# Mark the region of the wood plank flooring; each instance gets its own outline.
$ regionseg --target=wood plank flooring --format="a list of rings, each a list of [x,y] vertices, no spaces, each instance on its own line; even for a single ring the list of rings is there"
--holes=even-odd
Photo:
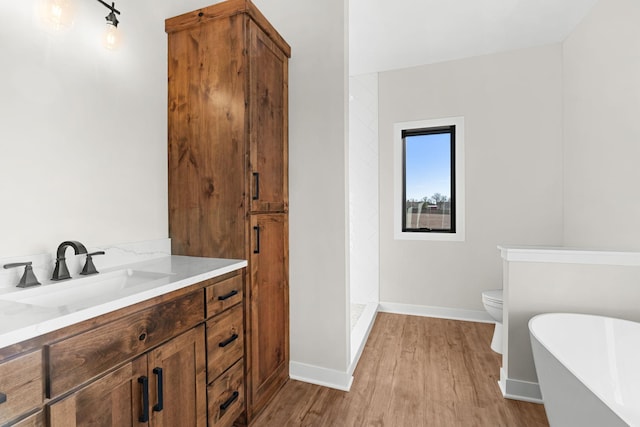
[[[340,427],[344,426],[407,427],[434,426],[490,426],[527,427],[548,426],[543,405],[503,399],[498,387],[500,356],[492,352],[489,347],[494,326],[488,324],[379,313],[355,373],[352,387],[349,393],[296,381],[290,379],[260,416],[254,420],[250,427],[315,426]]]

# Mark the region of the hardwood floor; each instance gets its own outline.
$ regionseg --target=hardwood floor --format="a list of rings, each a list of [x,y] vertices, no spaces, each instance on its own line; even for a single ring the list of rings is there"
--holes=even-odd
[[[375,426],[380,427],[459,426],[492,426],[527,427],[548,426],[543,405],[503,399],[498,387],[500,356],[490,350],[489,345],[494,327],[489,324],[379,313],[355,373],[352,387],[349,393],[292,380],[288,381],[260,416],[252,423],[250,427],[313,426]]]

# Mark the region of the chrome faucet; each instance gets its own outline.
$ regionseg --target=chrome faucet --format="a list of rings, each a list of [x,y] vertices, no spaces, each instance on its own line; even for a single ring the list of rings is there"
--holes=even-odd
[[[68,246],[74,249],[76,255],[82,254],[86,254],[87,250],[85,246],[81,243],[77,241],[63,241],[58,247],[57,252],[56,263],[51,280],[57,281],[71,278],[68,268],[66,264],[65,252]]]

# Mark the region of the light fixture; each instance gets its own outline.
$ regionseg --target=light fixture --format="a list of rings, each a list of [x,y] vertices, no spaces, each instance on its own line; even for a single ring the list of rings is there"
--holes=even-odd
[[[114,50],[118,48],[121,42],[121,35],[117,28],[119,21],[116,15],[120,15],[120,11],[115,8],[115,2],[112,2],[110,5],[102,0],[96,0],[100,3],[109,9],[110,13],[105,17],[106,21],[106,27],[105,32],[103,36],[103,43],[106,48],[110,50]]]
[[[74,10],[73,3],[69,0],[42,0],[40,3],[40,15],[42,20],[46,26],[55,30],[59,30],[66,29],[72,26],[74,17]]]

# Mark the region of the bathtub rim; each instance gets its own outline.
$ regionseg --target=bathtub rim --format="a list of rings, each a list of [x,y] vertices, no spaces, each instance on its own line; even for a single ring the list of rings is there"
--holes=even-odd
[[[535,315],[529,320],[528,325],[530,336],[534,339],[553,357],[578,381],[612,411],[616,416],[629,425],[640,425],[640,412],[631,414],[627,411],[619,411],[626,406],[617,403],[608,395],[604,395],[601,391],[594,388],[582,375],[577,373],[573,367],[569,366],[566,359],[557,355],[557,352],[552,351],[544,340],[540,340],[540,335],[536,333],[534,324],[537,319],[549,317],[564,317],[586,319],[612,320],[617,323],[623,323],[631,325],[638,330],[638,335],[640,338],[640,322],[633,321],[606,315],[599,315],[587,313],[557,312],[549,312]],[[541,387],[541,392],[544,400],[544,392]]]

